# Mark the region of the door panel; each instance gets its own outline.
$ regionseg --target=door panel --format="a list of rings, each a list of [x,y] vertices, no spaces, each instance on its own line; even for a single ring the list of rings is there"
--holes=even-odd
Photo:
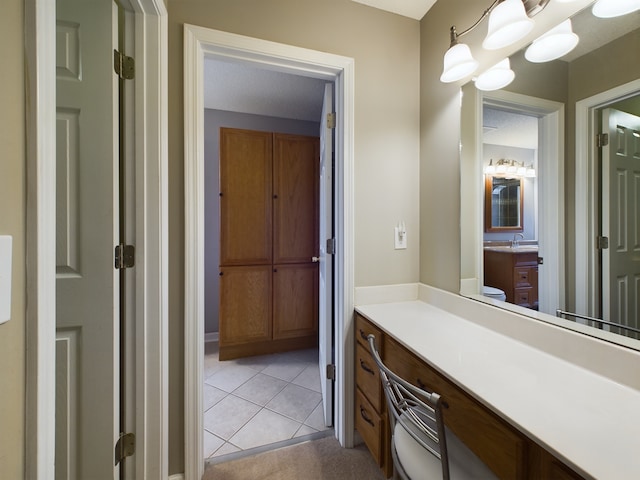
[[[226,346],[244,343],[270,340],[272,332],[271,294],[272,284],[272,269],[270,265],[266,266],[237,266],[221,268],[220,289],[220,346],[221,352]]]
[[[609,248],[603,250],[603,283],[603,319],[636,328],[640,327],[638,316],[640,311],[640,118],[614,109],[604,109],[603,114],[603,128],[609,135],[609,144],[603,147],[602,155],[603,167],[602,209],[603,215],[602,234],[609,238]],[[622,330],[618,333],[628,334]]]
[[[333,380],[327,378],[327,365],[333,364],[333,263],[334,256],[327,253],[327,240],[333,237],[333,193],[333,129],[327,125],[327,115],[333,112],[333,85],[328,82],[325,87],[320,133],[320,139],[319,236],[319,364],[325,426],[333,426]]]
[[[307,137],[295,135],[274,134],[273,180],[274,184],[274,264],[311,262],[313,257],[318,255],[318,189],[319,143],[317,137]]]
[[[279,265],[274,268],[273,281],[273,306],[274,310],[273,327],[273,339],[280,339],[317,335],[318,317],[318,272],[317,263],[298,265]]]
[[[272,133],[222,128],[220,134],[220,220],[221,224],[220,235],[220,266],[270,264],[272,256],[272,168],[271,163]]]
[[[116,478],[118,470],[114,465],[114,445],[119,432],[118,309],[117,273],[114,267],[114,247],[117,242],[117,81],[113,69],[113,50],[116,44],[117,15],[115,5],[109,0],[57,0],[57,157],[56,258],[57,262],[56,301],[56,478]]]

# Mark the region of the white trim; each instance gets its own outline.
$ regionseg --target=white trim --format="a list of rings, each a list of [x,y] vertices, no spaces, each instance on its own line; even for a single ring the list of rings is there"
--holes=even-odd
[[[169,480],[184,480],[185,478],[184,474],[174,474],[167,478],[169,478]]]
[[[595,134],[599,133],[600,127],[595,120],[596,109],[606,106],[640,91],[640,80],[635,80],[576,102],[575,195],[576,212],[575,217],[576,240],[575,249],[576,279],[575,290],[576,294],[575,303],[575,309],[576,313],[592,316],[596,315],[597,287],[597,252],[594,245],[595,239],[598,234],[598,225],[594,220],[598,205],[596,177],[595,171],[597,167],[596,157],[597,149],[594,140]],[[579,297],[578,292],[585,293]]]
[[[353,294],[353,136],[354,90],[354,59],[185,24],[184,29],[184,90],[185,236],[185,479],[192,480],[201,478],[204,467],[202,448],[202,401],[204,330],[204,198],[203,64],[205,56],[261,64],[275,70],[289,72],[336,82],[336,109],[338,124],[336,131],[337,197],[336,206],[338,231],[336,261],[336,297],[335,359],[338,366],[335,399],[335,434],[343,446],[353,446],[353,349],[344,347],[352,340]]]
[[[54,478],[55,444],[55,328],[56,297],[55,282],[55,225],[56,211],[55,180],[56,176],[55,153],[56,98],[55,67],[56,9],[55,0],[28,0],[25,5],[25,30],[27,97],[27,213],[26,275],[27,279],[26,332],[26,412],[25,478],[36,479]]]
[[[168,268],[167,79],[167,11],[160,0],[132,0],[136,13],[136,49],[140,82],[136,87],[135,121],[138,134],[135,147],[138,158],[136,186],[136,234],[139,241],[136,280],[138,295],[136,300],[137,330],[143,332],[136,344],[135,374],[143,386],[136,393],[138,451],[135,469],[141,478],[166,478],[168,474],[168,349],[167,340],[168,318]],[[49,479],[55,477],[55,251],[56,225],[55,164],[56,100],[55,65],[56,17],[55,0],[27,0],[25,7],[25,38],[27,69],[27,230],[27,305],[26,430],[25,463],[26,479]]]
[[[205,333],[204,339],[205,343],[219,342],[219,332],[207,332],[209,333]]]

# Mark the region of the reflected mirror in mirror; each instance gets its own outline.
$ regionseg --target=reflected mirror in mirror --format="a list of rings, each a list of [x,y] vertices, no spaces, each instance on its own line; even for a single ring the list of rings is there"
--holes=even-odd
[[[523,230],[522,218],[523,220],[523,196],[522,179],[487,175],[485,182],[485,232],[519,232]]]
[[[640,195],[632,181],[616,185],[608,171],[607,151],[622,148],[630,150],[634,141],[617,134],[626,131],[639,137],[633,121],[628,126],[605,120],[611,117],[604,109],[610,108],[640,118],[640,63],[636,60],[640,47],[640,12],[612,19],[594,18],[589,7],[572,18],[574,32],[581,38],[578,47],[568,55],[551,62],[536,65],[525,60],[524,51],[514,53],[509,59],[517,77],[512,84],[498,92],[477,92],[472,83],[463,87],[462,118],[462,198],[461,293],[482,299],[485,283],[483,252],[489,241],[492,247],[513,248],[513,240],[519,241],[519,247],[537,247],[539,264],[533,273],[538,279],[540,313],[530,313],[536,318],[628,347],[640,350],[640,294],[636,286],[640,273],[640,248],[631,236],[635,230],[629,226],[640,224],[639,211],[631,195]],[[525,232],[527,241],[513,234],[500,240],[487,238],[483,208],[469,208],[486,194],[485,169],[490,159],[483,152],[487,147],[487,136],[495,126],[483,121],[483,109],[529,115],[539,128],[536,151],[536,177],[530,190],[526,177],[523,191],[531,190],[535,215],[532,232]],[[632,260],[616,261],[615,252],[625,249],[636,253]],[[628,228],[611,227],[612,216],[620,220],[624,204],[628,215],[623,220]],[[599,133],[606,133],[610,127],[608,147],[601,136],[599,147],[595,147]],[[615,208],[616,199],[623,190],[627,192],[624,202]],[[527,314],[523,309],[504,303],[503,307]],[[614,238],[616,232],[625,230],[627,237]],[[527,214],[523,213],[525,230],[529,230]],[[626,270],[616,268],[617,263],[626,264]],[[557,309],[567,313],[557,318]],[[609,249],[602,247],[608,239]],[[558,133],[554,147],[553,136]],[[526,212],[528,200],[523,201]]]

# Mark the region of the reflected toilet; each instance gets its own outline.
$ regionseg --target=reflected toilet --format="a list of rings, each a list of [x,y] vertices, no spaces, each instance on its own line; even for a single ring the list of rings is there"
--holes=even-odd
[[[495,300],[506,301],[506,296],[505,292],[497,288],[489,286],[483,286],[483,292],[482,290],[483,296],[484,296],[495,299]]]

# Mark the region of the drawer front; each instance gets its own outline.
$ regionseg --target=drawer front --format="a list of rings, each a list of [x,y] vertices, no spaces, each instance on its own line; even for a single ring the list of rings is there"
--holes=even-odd
[[[416,357],[397,342],[390,338],[385,338],[385,362],[389,368],[415,385],[439,393],[446,404],[444,411],[445,423],[471,450],[502,479],[524,479],[526,474],[526,441],[516,431],[454,384]]]
[[[385,444],[383,435],[386,435],[386,415],[379,415],[360,390],[356,387],[356,400],[355,425],[357,429],[375,460],[379,467],[384,465],[384,458],[383,445]]]
[[[376,338],[377,342],[376,343],[379,350],[380,348],[380,340],[382,337],[382,331],[376,327],[363,317],[356,313],[355,324],[356,329],[355,334],[357,342],[359,343],[368,350],[368,340],[367,338],[369,334],[373,334]],[[382,355],[382,352],[379,353]]]
[[[514,303],[521,306],[528,307],[532,307],[533,305],[532,294],[533,292],[531,288],[527,288],[523,289],[519,289],[515,290],[514,297]]]
[[[533,277],[532,273],[533,267],[516,267],[514,270],[514,288],[524,287],[528,287],[532,285],[532,277]]]
[[[361,344],[356,343],[356,356],[355,371],[356,383],[365,396],[371,403],[374,409],[379,413],[383,413],[384,403],[382,400],[383,392],[380,377],[379,370],[372,357],[369,351],[364,348]]]

